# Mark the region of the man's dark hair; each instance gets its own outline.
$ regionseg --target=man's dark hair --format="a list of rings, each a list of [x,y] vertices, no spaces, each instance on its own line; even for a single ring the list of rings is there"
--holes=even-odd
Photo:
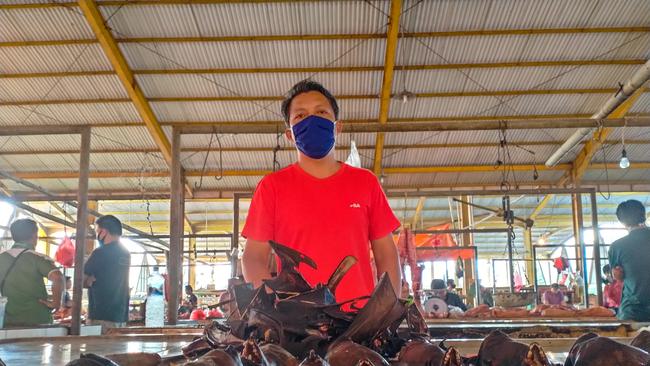
[[[96,220],[96,226],[100,227],[107,230],[112,236],[122,236],[122,225],[119,219],[112,215],[103,216]]]
[[[439,290],[446,289],[446,284],[444,280],[440,279],[433,279],[431,283],[431,289],[434,290]]]
[[[323,85],[315,81],[308,79],[306,79],[299,82],[292,87],[287,96],[282,103],[281,107],[281,111],[287,127],[290,127],[289,114],[291,103],[295,97],[301,94],[313,91],[319,92],[320,93],[327,98],[333,110],[335,118],[338,120],[339,112],[339,108],[335,98]]]
[[[188,292],[193,292],[193,289],[191,285],[187,285],[185,286],[185,290],[186,292],[190,291]]]
[[[559,285],[557,283],[553,283],[551,286],[552,289],[559,289]]]
[[[626,226],[630,227],[645,223],[646,219],[646,212],[645,208],[641,202],[637,200],[630,200],[620,203],[616,211],[616,215],[619,221]]]
[[[13,222],[10,227],[10,230],[12,238],[15,242],[25,242],[32,239],[34,235],[38,233],[38,228],[37,224],[34,220],[25,218],[27,219],[19,219]]]

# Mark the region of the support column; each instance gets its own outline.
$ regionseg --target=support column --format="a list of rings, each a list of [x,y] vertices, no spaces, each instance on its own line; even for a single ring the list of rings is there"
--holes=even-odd
[[[81,135],[79,174],[77,205],[76,238],[83,240],[88,236],[87,224],[88,210],[88,185],[89,175],[90,153],[91,129],[88,127],[82,130]],[[71,335],[79,335],[81,323],[81,308],[83,292],[83,272],[85,252],[85,245],[75,245],[75,251],[74,272],[73,295],[73,301],[71,325]]]
[[[196,247],[196,238],[192,237],[189,240],[189,254],[188,259],[189,257],[188,278],[188,284],[194,289],[196,285],[196,251],[195,253]]]
[[[470,299],[467,295],[469,290],[472,285],[475,285],[475,280],[474,276],[475,270],[475,264],[473,259],[468,259],[463,261],[464,267],[463,287],[468,305],[472,304],[475,306],[479,304],[474,304],[475,298]],[[460,228],[469,228],[473,227],[473,207],[467,204],[460,203]],[[469,232],[464,232],[461,237],[463,246],[474,246],[473,234]],[[470,203],[472,202],[472,196],[461,196],[459,200]],[[476,292],[480,292],[480,288],[476,288]]]
[[[239,260],[238,256],[239,246],[239,227],[240,205],[240,194],[236,193],[233,196],[233,223],[231,249],[231,277],[236,277],[242,273],[239,269]]]
[[[87,255],[88,255],[94,250],[95,240],[95,239],[89,236],[85,241],[85,250]],[[96,211],[94,212],[98,211],[98,202],[96,201],[90,201],[89,200],[88,205],[89,210]],[[89,214],[87,220],[88,227],[90,227],[95,224],[94,223],[97,218],[97,217],[91,214]]]
[[[575,248],[576,266],[576,270],[580,271],[582,275],[584,275],[582,259],[582,249],[584,246],[584,233],[583,210],[581,196],[580,194],[572,194],[572,209],[573,225],[573,229],[575,240]]]
[[[172,156],[171,179],[170,220],[170,247],[167,265],[167,269],[169,285],[168,310],[167,317],[169,324],[174,325],[177,323],[177,311],[179,304],[179,298],[182,293],[182,258],[184,242],[183,236],[184,224],[184,202],[185,194],[182,164],[180,159],[181,145],[181,136],[178,129],[174,128],[172,134]]]
[[[583,297],[581,299],[584,306],[588,306],[588,297],[586,295],[588,284],[588,278],[585,273],[586,263],[586,247],[584,239],[584,228],[583,215],[582,198],[581,194],[572,194],[573,221],[574,235],[576,240],[575,243],[576,271],[579,271],[583,279],[584,293],[579,294]]]
[[[526,275],[528,280],[528,284],[531,285],[534,280],[534,270],[535,264],[533,260],[533,245],[532,232],[532,228],[527,227],[524,231],[524,241],[525,255],[524,257],[526,261]]]
[[[596,192],[591,192],[590,195],[591,204],[592,224],[594,239],[593,255],[594,271],[596,286],[597,305],[601,306],[603,305],[602,282],[602,278],[600,275],[601,271],[600,242],[600,236],[598,220],[597,199]],[[588,298],[588,277],[585,273],[584,277],[587,281],[585,283],[585,292]]]

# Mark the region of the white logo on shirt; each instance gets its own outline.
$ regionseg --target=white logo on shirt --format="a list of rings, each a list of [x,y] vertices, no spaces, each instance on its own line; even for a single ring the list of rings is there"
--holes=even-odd
[[[358,203],[353,203],[348,207],[353,208],[361,208],[361,205]]]

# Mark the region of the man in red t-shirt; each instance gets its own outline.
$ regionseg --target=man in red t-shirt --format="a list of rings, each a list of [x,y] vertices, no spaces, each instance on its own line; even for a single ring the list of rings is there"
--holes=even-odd
[[[387,273],[396,293],[400,293],[401,276],[397,250],[391,233],[401,225],[390,208],[382,188],[373,173],[365,169],[356,168],[336,160],[334,144],[343,126],[337,121],[339,109],[335,98],[320,84],[310,80],[304,80],[295,85],[281,106],[287,129],[285,135],[297,147],[297,162],[262,179],[256,189],[242,234],[247,240],[242,260],[244,278],[258,287],[264,279],[271,278],[268,266],[271,249],[268,241],[272,240],[297,250],[313,259],[319,268],[313,269],[302,264],[298,269],[311,285],[325,283],[341,261],[349,254],[359,261],[348,273],[336,289],[336,300],[341,301],[371,294],[376,282],[371,267],[370,250],[373,255],[378,274]]]

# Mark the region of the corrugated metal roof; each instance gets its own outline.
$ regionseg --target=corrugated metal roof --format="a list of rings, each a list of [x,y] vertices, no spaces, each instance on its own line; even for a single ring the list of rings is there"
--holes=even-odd
[[[252,3],[214,4],[143,6],[129,6],[121,9],[112,19],[110,25],[125,37],[201,36],[223,36],[227,35],[248,36],[261,35],[367,33],[374,33],[387,22],[385,15],[373,8],[375,6],[385,12],[389,12],[389,4],[384,1],[373,1],[372,5],[359,1],[327,1],[310,3],[308,7],[303,4],[290,2],[278,3]],[[118,9],[114,6],[101,7],[103,15],[108,16]]]
[[[23,41],[73,39],[94,39],[94,34],[85,20],[82,15],[74,13],[68,9],[61,7],[59,8],[37,9],[15,9],[0,12],[0,32],[3,36],[3,41]]]
[[[270,102],[266,101],[258,102],[236,101],[224,101],[222,102],[154,102],[150,103],[153,110],[160,122],[204,122],[227,121],[238,121],[242,122],[257,121],[282,120],[280,113],[280,102]]]
[[[233,42],[161,43],[156,44],[146,43],[128,43],[119,45],[129,64],[134,69],[225,68],[295,67],[353,66],[358,65],[376,66],[383,65],[385,49],[385,40],[318,40],[316,41],[267,41]]]
[[[583,34],[551,34],[449,37],[411,39],[404,39],[400,41],[405,49],[412,49],[405,61],[409,64],[487,63],[521,61],[548,61],[606,59],[627,58],[632,59],[647,58],[650,52],[645,46],[650,39],[650,33],[585,33]]]
[[[397,93],[405,89],[414,93],[488,91],[517,90],[568,89],[610,88],[614,90],[618,87],[618,83],[629,79],[639,67],[638,65],[601,65],[597,66],[582,66],[565,74],[570,68],[566,66],[469,69],[455,70],[429,70],[397,71],[395,75],[395,81],[393,85],[393,92]],[[473,81],[467,79],[467,74]]]
[[[647,15],[650,11],[650,6],[647,1],[641,0],[628,1],[624,0],[597,2],[589,0],[564,1],[542,0],[501,0],[485,2],[447,0],[443,1],[424,1],[408,0],[404,5],[405,10],[415,5],[412,11],[406,14],[403,23],[408,30],[414,32],[437,31],[456,31],[470,29],[511,29],[534,28],[579,28],[584,27],[643,26],[649,24]]]
[[[400,101],[394,100],[391,103],[390,118],[416,118],[439,117],[445,118],[460,117],[469,117],[499,115],[528,115],[551,114],[591,114],[596,112],[608,98],[609,94],[572,94],[568,95],[530,95],[499,97],[458,97],[436,98],[417,98],[404,104]]]
[[[0,72],[9,74],[18,73],[50,72],[75,71],[112,71],[112,68],[99,44],[90,44],[88,45],[68,45],[46,46],[4,47],[0,47]]]
[[[133,126],[116,128],[100,127],[92,127],[91,146],[92,150],[99,149],[114,149],[121,148],[134,149],[153,148],[157,148],[150,134],[144,125],[140,126]]]
[[[279,97],[285,95],[292,86],[299,81],[311,77],[311,73],[248,73],[246,74],[187,74],[165,75],[140,75],[136,77],[146,96],[151,98],[162,97],[198,97],[221,96],[229,97],[244,96],[268,96]],[[313,76],[312,79],[320,82],[325,86],[335,95],[379,95],[381,87],[382,72],[356,72],[338,73],[326,72]]]
[[[6,79],[0,78],[0,98],[3,102],[22,101],[29,101],[79,99],[97,99],[120,98],[128,98],[126,91],[116,75],[95,75],[93,76],[77,76],[60,78],[60,77],[21,79]]]
[[[459,184],[467,185],[474,184],[478,185],[493,184],[497,185],[501,182],[502,176],[502,171],[496,170],[493,172],[468,172],[430,173],[410,174],[396,175],[390,174],[385,177],[385,184],[388,188],[392,186],[407,187],[440,186],[448,186],[452,187]],[[559,181],[564,172],[559,171],[539,171],[539,182]],[[514,173],[515,180],[510,174],[509,182],[514,186],[516,182],[533,182],[532,172],[519,171]]]
[[[248,190],[254,189],[255,188],[263,176],[225,176],[220,181],[212,177],[204,177],[201,187],[201,189],[205,190],[241,188]],[[199,183],[200,177],[188,177],[187,180],[191,187],[196,187]]]
[[[474,165],[496,165],[497,160],[508,159],[507,163],[518,164],[539,164],[540,168],[546,160],[559,146],[529,146],[525,148],[532,152],[529,152],[514,146],[509,147],[509,156],[505,157],[500,155],[500,150],[499,146],[464,148],[432,148],[410,149],[386,149],[386,153],[384,157],[384,167],[397,167],[406,165],[411,166],[451,166]]]
[[[246,122],[251,121],[283,121],[280,111],[280,101],[218,101],[194,101],[192,102],[154,102],[150,103],[159,120],[163,122],[199,122],[232,121]],[[379,105],[379,100],[370,100],[357,99],[353,100],[339,100],[340,111],[340,119],[364,119],[375,120],[378,113]]]
[[[140,117],[132,103],[126,102],[124,103],[114,103],[102,104],[98,103],[88,104],[61,104],[30,106],[26,107],[16,106],[0,106],[0,113],[3,117],[0,124],[5,126],[27,124],[33,125],[70,124],[106,124],[124,122],[137,122],[141,121]]]

